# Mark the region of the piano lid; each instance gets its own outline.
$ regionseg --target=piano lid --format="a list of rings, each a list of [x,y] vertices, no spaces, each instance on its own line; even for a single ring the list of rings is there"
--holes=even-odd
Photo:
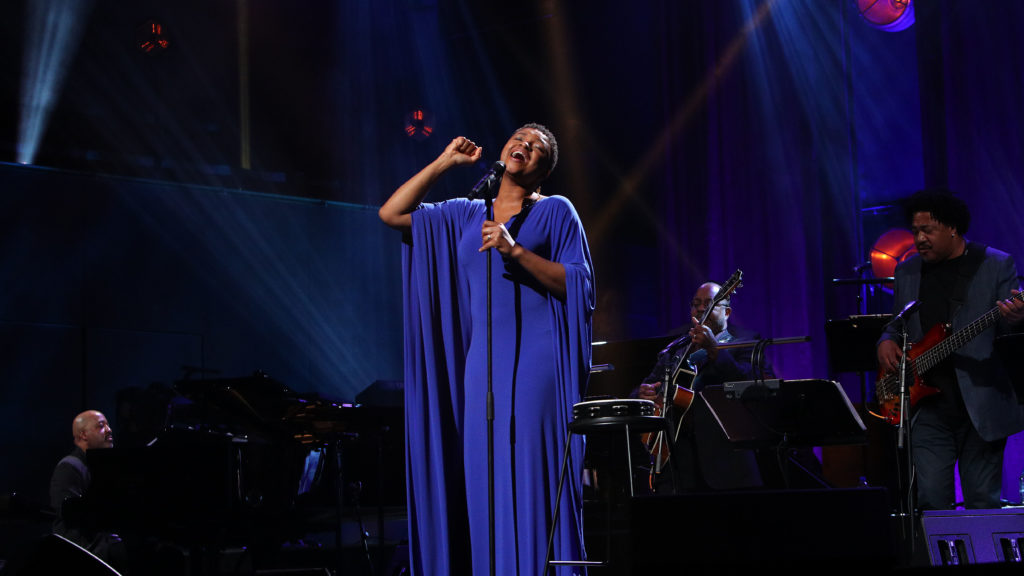
[[[611,365],[613,369],[590,374],[591,375],[586,397],[608,396],[625,398],[648,376],[656,364],[659,352],[668,344],[674,340],[675,336],[668,335],[664,336],[607,342],[594,345],[592,349],[592,365]]]
[[[237,434],[269,436],[273,438],[288,437],[303,443],[309,443],[336,439],[349,433],[357,406],[324,399],[315,394],[300,394],[262,372],[256,372],[251,376],[235,378],[179,381],[174,384],[175,390],[198,407],[200,427],[223,429]]]

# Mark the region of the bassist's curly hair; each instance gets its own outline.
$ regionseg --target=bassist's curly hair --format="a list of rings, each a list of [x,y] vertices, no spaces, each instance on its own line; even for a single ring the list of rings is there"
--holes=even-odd
[[[902,202],[906,223],[912,223],[914,214],[921,212],[929,212],[935,220],[954,229],[962,236],[968,231],[971,217],[969,209],[966,203],[947,189],[928,189],[918,191]]]

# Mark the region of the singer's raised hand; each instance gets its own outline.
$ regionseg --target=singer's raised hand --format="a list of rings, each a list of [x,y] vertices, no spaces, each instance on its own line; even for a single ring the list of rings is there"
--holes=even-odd
[[[482,156],[483,148],[477,145],[471,140],[460,135],[452,140],[441,155],[441,158],[446,160],[452,165],[462,165],[476,163]]]
[[[474,163],[482,157],[483,149],[467,138],[460,136],[453,139],[445,149],[436,159],[399,187],[379,209],[378,214],[382,221],[390,227],[405,232],[411,231],[412,219],[411,214],[423,200],[430,188],[442,174],[452,167]]]

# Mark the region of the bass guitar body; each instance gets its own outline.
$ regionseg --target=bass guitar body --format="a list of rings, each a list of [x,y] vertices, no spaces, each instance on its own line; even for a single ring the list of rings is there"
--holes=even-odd
[[[940,390],[925,383],[924,373],[917,371],[917,360],[935,346],[944,341],[949,336],[949,327],[943,324],[935,324],[920,341],[910,346],[907,352],[907,358],[906,362],[907,372],[905,379],[908,385],[907,391],[911,408],[915,407],[920,400],[929,396],[937,394]],[[902,408],[901,403],[899,376],[897,372],[890,372],[880,371],[878,380],[876,384],[876,394],[878,398],[880,411],[879,417],[889,424],[898,425],[900,421]]]

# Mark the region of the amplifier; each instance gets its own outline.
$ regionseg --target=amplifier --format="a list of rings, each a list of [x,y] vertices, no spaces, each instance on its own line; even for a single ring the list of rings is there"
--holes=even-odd
[[[923,529],[926,536],[930,562],[934,566],[944,566],[995,563],[1015,564],[1024,570],[1024,507],[984,510],[959,510],[925,511],[922,516]]]

